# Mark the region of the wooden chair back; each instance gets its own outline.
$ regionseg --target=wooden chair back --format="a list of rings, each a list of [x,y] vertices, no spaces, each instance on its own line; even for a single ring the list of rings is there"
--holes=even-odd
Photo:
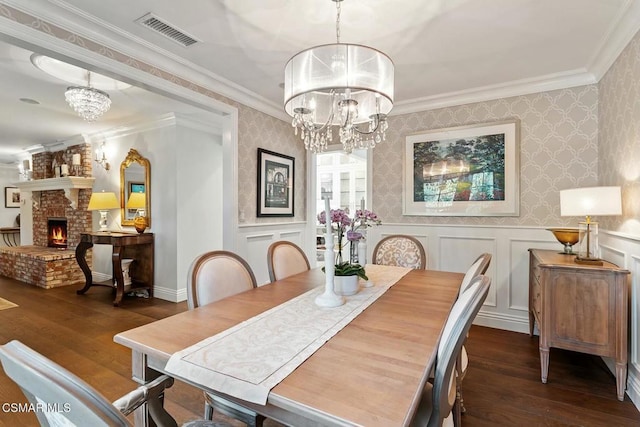
[[[412,421],[412,426],[419,426],[438,427],[442,426],[445,419],[450,419],[456,400],[456,391],[454,370],[457,358],[471,325],[487,296],[491,281],[489,277],[480,275],[475,277],[467,288],[459,297],[453,307],[443,330],[438,349],[435,369],[432,384],[425,380],[423,397]]]
[[[188,308],[193,309],[256,287],[257,283],[253,271],[245,260],[232,252],[220,250],[205,253],[197,257],[190,266],[187,283],[187,292]]]
[[[384,237],[378,242],[373,251],[372,258],[372,264],[407,267],[417,269],[425,269],[427,265],[427,257],[423,246],[415,237],[397,234]]]
[[[294,243],[287,241],[278,241],[271,244],[268,249],[267,260],[269,276],[271,281],[276,281],[292,275],[307,271],[311,268],[307,257],[302,249]]]

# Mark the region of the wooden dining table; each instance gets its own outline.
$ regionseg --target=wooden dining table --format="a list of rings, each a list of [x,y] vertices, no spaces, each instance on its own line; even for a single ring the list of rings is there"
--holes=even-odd
[[[434,365],[441,332],[457,295],[463,274],[430,270],[412,270],[403,277],[271,390],[265,406],[243,401],[183,378],[175,377],[205,391],[224,396],[286,425],[299,426],[404,426],[409,424],[419,403],[423,387]],[[324,273],[319,269],[314,269],[133,329],[117,334],[114,341],[132,349],[132,376],[138,383],[146,383],[163,373],[172,354],[202,341],[325,283]],[[144,405],[136,411],[134,419],[137,426],[147,426],[149,422],[148,409]]]

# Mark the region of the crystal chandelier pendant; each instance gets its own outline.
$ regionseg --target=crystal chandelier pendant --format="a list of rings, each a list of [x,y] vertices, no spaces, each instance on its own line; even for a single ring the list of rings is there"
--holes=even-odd
[[[111,103],[110,97],[106,92],[90,87],[90,74],[88,71],[88,86],[74,86],[68,87],[65,93],[65,98],[68,103],[81,118],[88,122],[92,122],[96,120],[110,109]]]

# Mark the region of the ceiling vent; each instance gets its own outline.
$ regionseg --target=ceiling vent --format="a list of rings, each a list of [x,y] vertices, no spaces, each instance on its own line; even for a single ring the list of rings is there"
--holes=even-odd
[[[188,35],[184,32],[150,13],[134,21],[143,26],[163,35],[164,36],[184,47],[188,47],[198,42],[198,40]]]

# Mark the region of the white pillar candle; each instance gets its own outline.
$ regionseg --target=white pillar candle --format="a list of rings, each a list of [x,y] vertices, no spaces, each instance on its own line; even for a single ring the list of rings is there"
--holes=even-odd
[[[65,177],[69,175],[68,165],[64,164],[60,166],[60,175],[63,177]]]
[[[30,170],[30,162],[27,158],[26,160],[23,160],[23,168],[24,172]]]
[[[328,235],[332,232],[331,225],[330,203],[328,197],[325,197],[325,209],[326,227],[326,231]]]
[[[81,163],[81,155],[78,153],[74,154],[73,153],[72,160],[72,165],[75,166],[79,166]]]

